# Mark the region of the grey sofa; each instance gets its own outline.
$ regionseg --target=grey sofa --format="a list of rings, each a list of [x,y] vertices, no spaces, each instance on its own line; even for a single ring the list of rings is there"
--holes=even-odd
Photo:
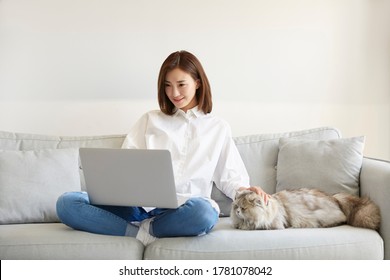
[[[318,229],[295,229],[260,231],[245,231],[233,229],[228,214],[231,201],[214,187],[212,196],[220,205],[222,214],[218,223],[209,234],[197,237],[169,238],[160,239],[145,247],[135,238],[99,235],[74,230],[60,223],[53,212],[56,194],[65,191],[56,185],[70,178],[60,178],[61,172],[52,176],[54,168],[48,176],[43,170],[39,171],[39,163],[31,161],[34,168],[48,177],[44,182],[49,182],[43,190],[40,185],[35,185],[28,190],[20,190],[15,194],[11,187],[0,186],[0,259],[226,259],[390,259],[390,231],[390,162],[367,158],[363,158],[360,172],[359,189],[361,195],[369,195],[380,207],[383,216],[380,232],[344,225],[332,228]],[[252,185],[262,186],[268,193],[275,193],[277,184],[277,166],[280,138],[329,140],[341,138],[340,132],[335,128],[324,127],[308,130],[276,134],[267,134],[236,137],[235,141],[250,175]],[[0,132],[0,147],[1,153],[11,152],[11,156],[20,160],[22,165],[30,163],[24,158],[25,153],[36,158],[40,151],[48,151],[57,150],[72,151],[72,157],[67,157],[65,162],[73,162],[79,147],[99,147],[120,148],[125,135],[118,135],[75,137],[62,137],[4,132]],[[1,173],[12,172],[12,160],[6,159],[4,170],[0,159],[0,185],[11,178]],[[80,183],[71,181],[73,185],[66,186],[71,190],[83,189],[82,171],[80,169]],[[36,187],[43,196],[35,197]],[[54,163],[49,160],[49,166],[58,166]],[[36,211],[32,215],[29,211]]]

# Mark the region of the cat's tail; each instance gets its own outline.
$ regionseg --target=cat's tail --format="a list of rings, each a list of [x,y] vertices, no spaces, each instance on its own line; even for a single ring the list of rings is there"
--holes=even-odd
[[[367,197],[360,197],[349,194],[343,193],[339,193],[332,196],[338,201],[338,202],[342,210],[347,218],[347,224],[352,226],[366,228],[375,230],[379,230],[381,220],[380,211],[379,207],[370,199]]]

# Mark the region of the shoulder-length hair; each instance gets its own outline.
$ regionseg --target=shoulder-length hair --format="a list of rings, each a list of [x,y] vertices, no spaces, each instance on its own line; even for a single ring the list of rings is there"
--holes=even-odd
[[[158,78],[158,100],[161,111],[168,115],[173,115],[177,109],[167,96],[165,90],[165,81],[167,73],[174,69],[178,68],[187,73],[195,80],[199,80],[200,85],[196,92],[196,96],[198,103],[198,108],[206,114],[212,112],[212,98],[210,85],[205,72],[199,60],[192,54],[186,51],[178,51],[169,55],[163,63],[160,70]]]

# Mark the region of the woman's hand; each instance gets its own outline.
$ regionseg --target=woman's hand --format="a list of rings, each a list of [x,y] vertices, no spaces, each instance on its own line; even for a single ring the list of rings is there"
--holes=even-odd
[[[268,205],[268,200],[269,202],[270,195],[265,192],[264,191],[261,187],[256,186],[252,186],[248,188],[244,187],[239,188],[239,191],[248,190],[252,191],[261,196],[263,199],[266,205]]]

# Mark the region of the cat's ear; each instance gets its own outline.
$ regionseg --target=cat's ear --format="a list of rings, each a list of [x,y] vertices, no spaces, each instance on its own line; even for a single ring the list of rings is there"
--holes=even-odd
[[[246,190],[237,190],[235,195],[235,199],[239,198],[237,197],[239,196]]]

